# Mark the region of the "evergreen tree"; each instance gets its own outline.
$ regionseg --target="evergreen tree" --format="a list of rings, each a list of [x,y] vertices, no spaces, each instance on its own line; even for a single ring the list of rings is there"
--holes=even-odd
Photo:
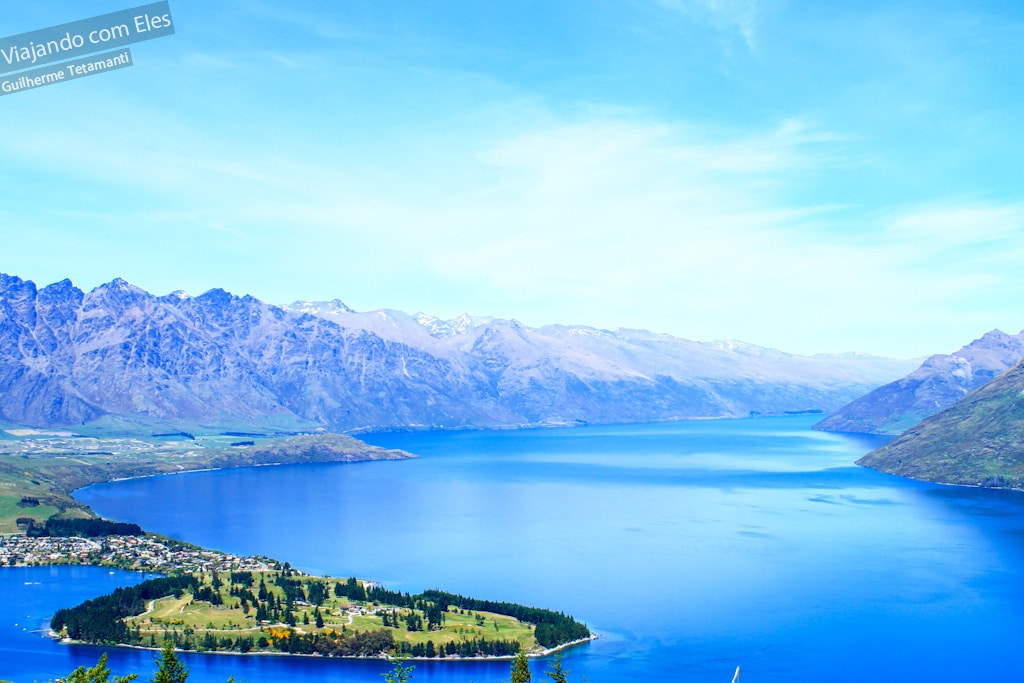
[[[561,658],[561,653],[556,653],[553,667],[545,671],[545,674],[551,679],[552,683],[568,683],[567,678],[568,670],[563,670]]]
[[[406,666],[405,661],[409,658],[404,654],[398,654],[388,658],[393,666],[392,670],[381,674],[387,683],[407,683],[411,678],[411,673],[415,666]]]
[[[511,683],[530,683],[532,680],[525,649],[520,649],[512,665],[511,676]]]
[[[422,630],[422,619],[416,611],[410,611],[405,617],[408,631],[413,632]]]
[[[171,641],[165,640],[161,653],[161,658],[156,661],[158,668],[152,679],[152,683],[185,683],[188,675],[188,670],[178,659],[174,652],[174,646]]]
[[[110,678],[111,670],[106,666],[107,658],[107,653],[104,653],[100,658],[96,666],[87,669],[83,666],[79,667],[68,676],[62,680],[66,683],[110,683]],[[113,676],[113,683],[128,683],[137,679],[137,674],[131,674],[123,677],[119,676]]]
[[[323,603],[327,596],[327,592],[324,583],[320,581],[314,581],[307,584],[307,591],[308,601],[318,606]]]

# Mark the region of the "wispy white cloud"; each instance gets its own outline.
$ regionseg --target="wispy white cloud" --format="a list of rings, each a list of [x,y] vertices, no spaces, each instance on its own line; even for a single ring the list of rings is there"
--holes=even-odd
[[[5,159],[8,253],[30,253],[39,234],[53,246],[44,259],[59,278],[86,264],[104,280],[118,274],[160,291],[221,286],[275,300],[339,296],[358,307],[390,306],[445,315],[464,311],[520,318],[528,323],[569,322],[649,328],[695,338],[734,337],[796,351],[859,349],[919,355],[942,333],[962,344],[963,328],[1021,327],[1012,293],[1024,290],[1024,207],[1012,181],[1012,154],[991,151],[1014,146],[1019,98],[994,97],[969,145],[941,147],[964,131],[958,108],[995,66],[1012,74],[1015,44],[1004,34],[985,63],[973,59],[991,34],[974,27],[949,34],[950,15],[901,5],[837,10],[736,0],[654,0],[661,11],[617,13],[615,21],[580,22],[574,39],[532,64],[506,58],[558,43],[543,22],[491,53],[470,25],[451,31],[413,11],[396,16],[374,9],[302,14],[267,3],[214,10],[177,37],[181,52],[133,70],[5,99],[0,155]],[[590,46],[621,39],[621,72],[589,54]],[[736,70],[723,80],[718,42],[759,59],[735,60]],[[647,22],[652,14],[670,29],[641,25],[635,34],[610,34],[608,26]],[[126,89],[117,78],[152,90]]]
[[[845,137],[796,117],[759,130],[720,129],[675,122],[642,120],[619,113],[536,125],[495,137],[477,133],[459,149],[426,145],[414,167],[388,170],[386,183],[357,161],[312,159],[299,154],[248,147],[235,139],[215,140],[196,130],[138,154],[133,141],[145,133],[123,137],[96,135],[55,146],[31,143],[36,163],[74,169],[90,165],[100,182],[143,191],[145,208],[127,204],[118,212],[80,210],[69,218],[128,230],[151,229],[150,247],[174,233],[178,258],[241,259],[263,286],[287,277],[290,289],[280,297],[341,296],[353,301],[353,286],[374,289],[364,302],[448,314],[462,310],[520,318],[529,323],[579,322],[608,327],[646,327],[694,338],[735,337],[801,351],[856,349],[883,350],[861,329],[861,319],[892,328],[911,324],[916,315],[940,316],[974,297],[1022,283],[1016,267],[1024,253],[1024,205],[965,201],[872,212],[845,205],[792,199],[805,176],[826,172],[842,162]],[[162,289],[200,289],[222,283],[168,282]],[[850,342],[842,349],[827,340],[839,336]]]
[[[996,204],[967,201],[959,204],[946,204],[924,207],[894,217],[888,225],[887,239],[899,242],[917,244],[927,253],[972,247],[987,247],[1016,250],[1024,248],[1024,203]]]
[[[756,52],[757,40],[757,22],[759,10],[759,0],[654,0],[657,4],[671,11],[681,14],[694,21],[709,23],[717,29],[734,33],[739,35],[750,52]]]

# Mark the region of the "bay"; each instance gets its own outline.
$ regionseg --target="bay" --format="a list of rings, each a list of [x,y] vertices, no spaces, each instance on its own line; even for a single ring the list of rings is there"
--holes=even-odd
[[[565,661],[573,681],[675,680],[700,682],[729,680],[738,664],[746,681],[968,680],[1006,675],[1006,661],[1024,635],[1024,513],[1024,497],[1017,494],[945,487],[903,480],[854,466],[852,461],[883,440],[813,432],[811,416],[552,429],[378,434],[366,437],[372,444],[408,450],[422,457],[414,461],[253,468],[152,478],[94,486],[77,494],[100,514],[208,547],[277,557],[311,573],[376,579],[395,589],[415,591],[430,587],[563,610],[587,622],[601,640],[567,651]],[[193,682],[248,680],[380,681],[384,663],[272,657],[187,656]],[[488,682],[508,679],[508,663],[417,663],[414,681]],[[110,653],[114,671],[139,670],[148,677],[150,654],[120,649]],[[92,580],[73,578],[86,593]],[[534,662],[536,678],[546,663]],[[24,593],[13,583],[4,592]]]
[[[69,673],[78,666],[94,666],[103,650],[87,646],[68,647],[53,640],[47,635],[49,619],[56,609],[81,602],[123,586],[133,585],[148,577],[142,574],[91,567],[7,567],[0,570],[0,592],[4,597],[0,602],[0,678],[18,681],[45,681]],[[147,667],[152,659],[150,653],[125,650],[119,662],[126,666]]]

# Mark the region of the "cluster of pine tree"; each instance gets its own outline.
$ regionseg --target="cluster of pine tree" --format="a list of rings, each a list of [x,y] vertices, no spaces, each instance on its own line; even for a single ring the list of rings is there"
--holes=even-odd
[[[450,641],[444,644],[436,645],[431,640],[413,645],[404,642],[399,644],[398,650],[402,654],[414,657],[441,658],[454,656],[465,657],[500,656],[508,656],[516,654],[522,649],[519,641],[511,640],[472,638],[462,640],[458,642]]]
[[[480,600],[437,590],[426,590],[419,597],[436,603],[474,611],[484,611],[513,617],[521,621],[535,624],[535,638],[542,647],[549,648],[590,637],[591,633],[585,625],[562,613],[540,608],[528,607],[514,603]]]
[[[330,631],[323,634],[302,634],[290,629],[284,633],[272,630],[270,644],[275,650],[293,654],[321,654],[327,656],[361,656],[366,657],[377,656],[393,649],[395,644],[392,632],[385,629],[378,629],[345,634]]]
[[[307,595],[303,588],[303,582],[297,579],[292,579],[282,576],[276,579],[276,584],[284,593],[284,598],[287,603],[303,602],[307,602]]]
[[[101,519],[59,519],[51,518],[46,520],[43,526],[30,525],[25,534],[32,537],[83,537],[94,538],[104,536],[140,536],[144,532],[138,524],[117,522]]]
[[[236,639],[225,637],[218,638],[208,631],[199,642],[200,647],[186,647],[184,642],[177,645],[183,649],[201,649],[207,651],[236,651],[244,654],[253,650],[255,646],[255,640],[251,637],[240,637]]]
[[[194,591],[194,600],[208,602],[212,605],[220,605],[224,603],[219,590],[215,590],[209,586],[201,586]]]
[[[255,620],[259,623],[265,621],[277,623],[284,623],[290,626],[296,626],[296,618],[293,610],[296,602],[305,602],[307,597],[300,581],[294,581],[282,575],[275,580],[276,585],[284,592],[284,597],[278,597],[267,586],[265,581],[261,576],[258,594],[254,595],[251,590],[241,589],[237,592],[241,593],[242,607],[244,612],[250,600],[256,608]]]
[[[72,639],[95,643],[122,643],[131,642],[132,635],[122,620],[126,617],[142,614],[148,601],[171,595],[180,596],[184,590],[194,591],[198,589],[198,581],[192,574],[147,580],[134,586],[119,588],[110,594],[87,601],[76,607],[58,610],[50,622],[53,631],[65,633]]]
[[[250,610],[252,605],[258,605],[260,601],[254,593],[246,586],[252,584],[237,584],[234,579],[234,575],[232,573],[232,581],[230,591],[231,596],[239,598],[241,608],[247,616]]]
[[[516,603],[481,600],[438,590],[428,590],[418,595],[393,591],[376,586],[364,592],[367,600],[423,611],[427,617],[429,631],[440,627],[443,622],[442,610],[452,607],[474,611],[484,611],[513,617],[521,621],[535,624],[535,637],[541,646],[549,648],[590,637],[590,631],[585,625],[562,613],[540,608],[528,607]]]
[[[351,577],[344,583],[336,583],[334,587],[334,593],[337,598],[346,597],[352,600],[359,601],[366,601],[368,598],[367,593],[363,585],[359,583],[356,578]]]

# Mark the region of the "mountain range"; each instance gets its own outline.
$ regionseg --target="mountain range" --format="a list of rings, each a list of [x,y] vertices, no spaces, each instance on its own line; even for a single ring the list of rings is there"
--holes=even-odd
[[[67,426],[125,420],[153,424],[347,431],[399,428],[456,428],[650,421],[705,417],[732,417],[814,410],[830,411],[913,368],[913,362],[855,354],[800,356],[739,342],[698,342],[640,330],[603,330],[580,326],[527,327],[516,321],[464,315],[452,320],[388,310],[358,313],[339,302],[299,302],[283,308],[216,288],[194,298],[180,291],[157,297],[118,278],[85,293],[66,280],[41,288],[16,276],[0,275],[0,420],[12,425]]]
[[[856,463],[885,472],[927,481],[976,486],[1024,488],[1024,363],[1020,363],[944,410],[923,420],[884,446],[865,455]]]
[[[905,377],[875,389],[845,406],[829,417],[814,425],[815,429],[830,431],[898,434],[922,420],[952,405],[972,391],[981,387],[1024,359],[1024,331],[1012,336],[997,329],[987,333],[951,354],[938,354],[930,357],[918,368]]]

